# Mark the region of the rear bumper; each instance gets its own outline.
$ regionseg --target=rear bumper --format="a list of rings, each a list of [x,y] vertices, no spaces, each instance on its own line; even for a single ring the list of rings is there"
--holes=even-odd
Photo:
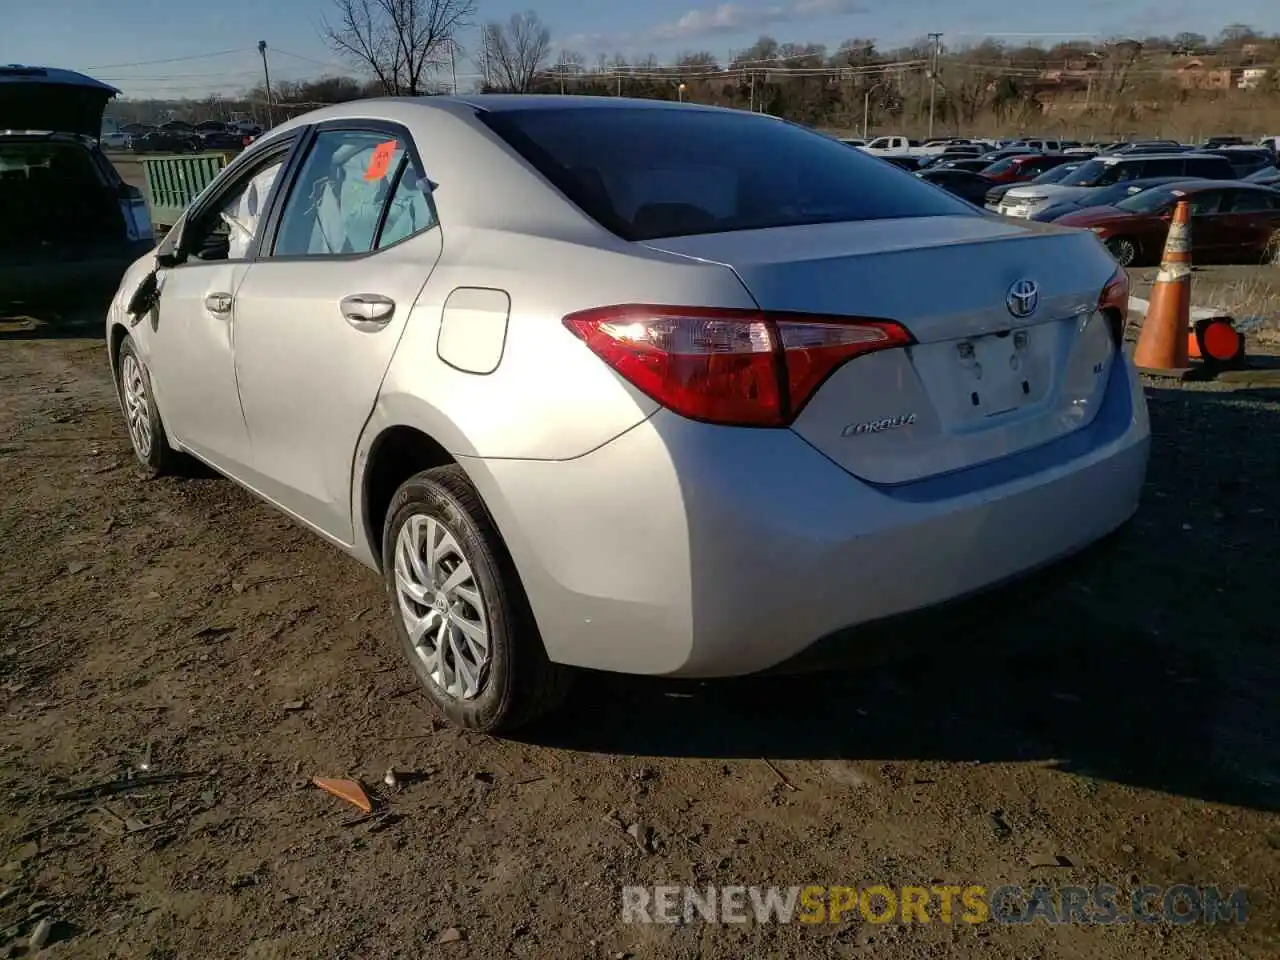
[[[790,431],[719,428],[690,422],[664,411],[583,458],[554,462],[462,460],[494,515],[519,570],[550,656],[558,662],[631,673],[702,677],[753,674],[789,660],[832,633],[948,601],[1008,581],[1083,549],[1121,526],[1136,510],[1148,460],[1149,434],[1145,400],[1129,363],[1116,364],[1100,414],[1090,426],[1054,442],[988,465],[897,487],[876,487],[855,479]]]
[[[60,257],[56,254],[17,263],[0,262],[0,303],[25,302],[36,304],[53,300],[61,302],[113,294],[129,266],[154,246],[154,241],[145,240],[121,244],[117,247],[85,254]]]

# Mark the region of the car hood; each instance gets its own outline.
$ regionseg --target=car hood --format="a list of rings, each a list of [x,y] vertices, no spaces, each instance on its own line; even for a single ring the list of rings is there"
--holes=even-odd
[[[104,111],[107,103],[120,93],[118,89],[79,73],[51,68],[12,66],[0,66],[0,130],[31,131],[45,131],[75,134],[96,139],[100,136]]]
[[[1024,199],[1030,197],[1042,197],[1057,202],[1084,195],[1093,188],[1085,187],[1070,187],[1057,184],[1024,184],[1010,190],[1006,195],[1006,199]]]
[[[1092,206],[1077,210],[1053,221],[1060,226],[1096,226],[1132,218],[1132,214],[1112,206]]]

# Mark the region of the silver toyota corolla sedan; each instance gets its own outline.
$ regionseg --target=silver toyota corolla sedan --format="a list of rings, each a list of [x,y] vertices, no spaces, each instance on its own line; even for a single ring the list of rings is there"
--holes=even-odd
[[[110,358],[138,460],[158,475],[184,453],[206,462],[382,574],[403,650],[430,696],[453,722],[477,730],[507,729],[555,706],[574,667],[666,676],[721,677],[786,666],[829,635],[996,585],[1077,551],[1117,528],[1136,511],[1150,439],[1142,390],[1121,350],[1127,279],[1090,233],[995,218],[842,143],[773,118],[698,106],[601,98],[476,96],[362,101],[321,109],[263,135],[198,198],[158,249],[129,270],[106,321]]]

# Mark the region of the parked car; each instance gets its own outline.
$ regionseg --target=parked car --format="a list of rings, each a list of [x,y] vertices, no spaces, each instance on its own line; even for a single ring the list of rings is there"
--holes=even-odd
[[[950,169],[979,173],[989,167],[990,163],[985,158],[966,158],[964,159],[942,159],[935,163],[930,165],[927,169],[945,170]]]
[[[134,153],[173,153],[196,152],[202,148],[201,138],[190,125],[182,122],[170,122],[161,125],[133,138],[131,147]]]
[[[1046,206],[1030,217],[1030,219],[1043,222],[1052,222],[1063,216],[1074,213],[1089,207],[1109,206],[1149,189],[1185,179],[1181,177],[1155,177],[1128,181],[1094,189],[1083,195],[1074,196]]]
[[[1276,157],[1267,148],[1261,147],[1237,146],[1228,146],[1207,151],[1225,157],[1232,166],[1237,177],[1243,178],[1259,170],[1276,166]]]
[[[1175,203],[1184,198],[1190,202],[1192,254],[1196,261],[1237,264],[1267,262],[1280,244],[1280,192],[1263,186],[1217,180],[1177,181],[1142,192],[1109,206],[1087,208],[1057,219],[1056,223],[1065,226],[1086,227],[1095,232],[1122,266],[1154,264],[1160,261]]]
[[[936,185],[958,197],[978,206],[982,206],[984,197],[991,184],[991,180],[978,173],[957,169],[928,169],[916,173],[915,176],[925,181]]]
[[[1040,174],[1053,167],[1072,162],[1073,158],[1069,155],[1061,154],[1035,154],[1009,156],[991,165],[982,172],[994,183],[1018,183],[1032,180]]]
[[[1172,140],[1143,140],[1145,141],[1125,142],[1114,147],[1104,152],[1113,155],[1122,155],[1152,153],[1165,154],[1192,150],[1192,148]]]
[[[876,158],[910,172],[916,171],[920,169],[923,158],[915,156],[901,155],[881,155]]]
[[[154,245],[154,238],[142,193],[123,182],[96,142],[106,105],[119,90],[73,71],[41,67],[5,66],[0,69],[0,224],[0,301],[32,303],[52,307],[75,302],[106,302],[131,263]]]
[[[1093,544],[1134,515],[1146,471],[1150,433],[1142,389],[1122,349],[1128,278],[1088,233],[998,219],[825,136],[743,111],[656,101],[495,95],[354,101],[285,122],[236,158],[150,255],[129,271],[107,320],[106,340],[138,462],[160,474],[185,450],[245,485],[382,575],[397,637],[427,694],[456,725],[486,731],[513,727],[559,702],[572,666],[651,675],[717,677],[788,667],[848,629],[992,587]]]
[[[1074,159],[1069,162],[1050,168],[1032,180],[1030,184],[1046,184],[1059,182],[1086,162]],[[1021,184],[1017,182],[1013,182],[994,185],[985,196],[985,207],[993,212],[998,212],[1001,201],[1005,194]]]
[[[1226,158],[1213,154],[1183,152],[1168,154],[1115,154],[1096,157],[1056,184],[1028,186],[1011,190],[1002,198],[998,212],[1008,216],[1030,217],[1051,204],[1075,198],[1085,198],[1091,189],[1130,180],[1159,176],[1177,176],[1187,178],[1235,179],[1235,170]]]
[[[103,133],[99,139],[99,146],[105,150],[125,151],[130,149],[132,144],[132,136],[121,129]]]
[[[1238,136],[1213,136],[1207,138],[1202,145],[1203,149],[1210,149],[1231,146],[1247,145],[1247,142],[1245,138]]]
[[[1043,152],[1051,152],[1056,153],[1062,151],[1062,142],[1056,139],[1026,138],[1020,138],[1011,145],[1016,146],[1025,146],[1031,149]]]
[[[1275,166],[1259,170],[1247,177],[1243,178],[1244,182],[1273,187],[1280,187],[1280,168],[1274,167]]]

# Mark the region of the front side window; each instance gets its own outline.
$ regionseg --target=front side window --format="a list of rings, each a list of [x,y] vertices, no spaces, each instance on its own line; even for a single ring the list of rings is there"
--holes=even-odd
[[[1189,200],[1191,216],[1205,216],[1218,213],[1222,204],[1223,195],[1221,191],[1205,191],[1192,195]]]
[[[182,244],[189,262],[211,262],[242,259],[246,257],[261,224],[274,183],[283,167],[284,155],[279,155],[246,172],[218,201],[212,209],[202,213],[183,230]]]
[[[326,130],[318,134],[291,189],[283,210],[273,256],[337,255],[367,253],[372,250],[380,216],[405,155],[405,144],[398,138],[385,132],[357,130]]]

